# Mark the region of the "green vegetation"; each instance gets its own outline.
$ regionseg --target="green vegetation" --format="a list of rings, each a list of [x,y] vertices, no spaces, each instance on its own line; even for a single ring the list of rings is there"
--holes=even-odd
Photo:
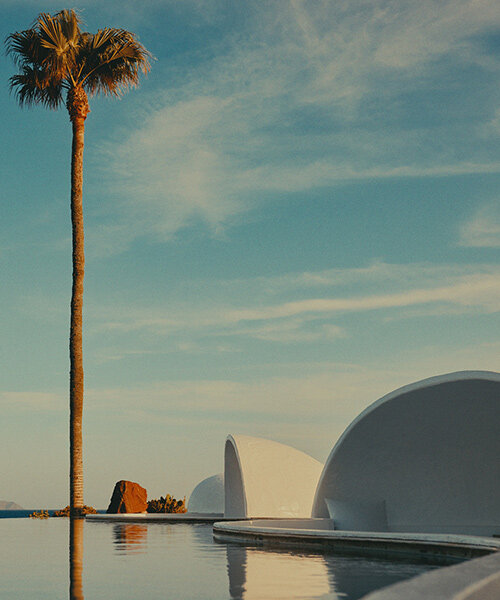
[[[186,503],[186,499],[181,500],[177,500],[170,495],[168,493],[166,497],[162,497],[148,501],[147,512],[150,513],[187,513]]]

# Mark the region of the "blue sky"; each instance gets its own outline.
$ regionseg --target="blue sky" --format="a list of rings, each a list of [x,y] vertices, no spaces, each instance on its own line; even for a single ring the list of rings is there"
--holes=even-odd
[[[237,3],[217,0],[128,2],[78,3],[88,31],[111,25],[134,31],[156,58],[150,75],[119,101],[94,98],[86,125],[84,204],[86,235],[85,326],[85,427],[86,503],[106,507],[115,481],[123,478],[141,482],[152,497],[168,492],[183,496],[202,478],[222,470],[223,442],[228,433],[259,435],[291,444],[323,461],[340,433],[361,409],[396,387],[428,376],[464,369],[499,370],[500,246],[500,13],[495,0],[333,2],[289,0]],[[71,272],[69,208],[70,127],[66,111],[20,110],[6,85],[15,66],[5,57],[0,62],[1,149],[0,326],[1,335],[0,422],[0,497],[30,507],[57,507],[67,504],[68,331]],[[64,7],[53,2],[1,2],[1,37],[28,27],[40,11],[54,12]]]

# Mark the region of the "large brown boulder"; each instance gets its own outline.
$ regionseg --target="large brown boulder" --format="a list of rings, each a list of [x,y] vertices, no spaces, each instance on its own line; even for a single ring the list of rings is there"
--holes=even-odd
[[[107,512],[108,514],[127,513],[139,513],[146,512],[147,508],[147,493],[146,489],[136,483],[130,481],[123,480],[116,482]]]

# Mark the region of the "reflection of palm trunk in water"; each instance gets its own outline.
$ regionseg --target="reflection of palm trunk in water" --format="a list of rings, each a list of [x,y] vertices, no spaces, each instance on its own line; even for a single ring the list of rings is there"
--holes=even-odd
[[[70,600],[84,600],[82,583],[83,561],[83,537],[84,519],[80,518],[70,518],[70,544],[69,548],[70,560]]]

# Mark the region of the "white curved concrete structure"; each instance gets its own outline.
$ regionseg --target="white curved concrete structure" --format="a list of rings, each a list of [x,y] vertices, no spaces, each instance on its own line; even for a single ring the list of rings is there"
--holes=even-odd
[[[316,494],[312,517],[333,518],[336,529],[360,531],[379,531],[441,533],[487,536],[500,535],[500,374],[480,371],[467,371],[430,378],[399,389],[383,397],[362,412],[346,430],[333,449],[323,470]]]
[[[224,475],[221,473],[207,478],[201,481],[194,489],[189,497],[188,506],[188,513],[219,513],[222,515],[224,511]]]
[[[322,470],[322,464],[308,455],[289,446],[265,439],[241,435],[235,436],[228,435],[225,447],[225,503],[224,514],[225,518],[240,519],[266,517],[298,518],[310,516],[316,487]]]

